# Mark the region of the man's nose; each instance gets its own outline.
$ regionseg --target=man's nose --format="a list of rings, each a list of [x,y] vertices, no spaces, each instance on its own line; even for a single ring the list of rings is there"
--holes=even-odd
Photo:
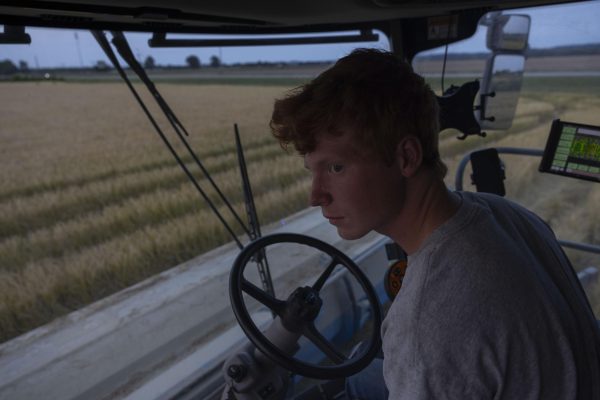
[[[323,187],[319,180],[313,180],[312,185],[310,197],[310,206],[325,206],[331,203],[332,198],[330,193],[326,190]]]

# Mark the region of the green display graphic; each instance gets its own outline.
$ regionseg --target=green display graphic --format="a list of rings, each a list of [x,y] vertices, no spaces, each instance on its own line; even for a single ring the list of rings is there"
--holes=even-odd
[[[570,151],[570,156],[588,160],[596,161],[600,161],[600,137],[588,136],[581,136],[577,135],[574,139],[571,146]]]

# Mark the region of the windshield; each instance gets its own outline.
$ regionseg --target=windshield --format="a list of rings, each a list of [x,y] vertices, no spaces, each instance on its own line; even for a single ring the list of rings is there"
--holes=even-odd
[[[5,341],[194,258],[211,249],[233,240],[182,173],[88,31],[30,29],[32,46],[11,46],[0,58],[0,153],[0,341]],[[150,49],[147,44],[150,34],[126,34],[136,55],[191,135],[188,140],[236,210],[245,219],[245,209],[235,152],[234,123],[239,127],[260,221],[265,226],[284,226],[291,215],[306,208],[310,178],[298,156],[285,154],[271,136],[268,125],[274,99],[312,78],[355,47],[390,47],[384,36],[379,42],[345,45],[279,46],[266,48]],[[441,134],[441,155],[450,168],[446,181],[452,188],[456,166],[466,152],[479,147],[508,146],[543,148],[553,118],[599,125],[600,37],[596,21],[585,22],[599,11],[600,3],[584,3],[514,11],[532,15],[532,30],[523,86],[512,128],[505,131],[490,131],[485,138],[456,139],[458,132],[446,131]],[[506,163],[507,195],[541,215],[561,238],[599,244],[600,216],[594,211],[600,202],[600,185],[537,173],[538,158],[502,156]],[[458,84],[481,77],[486,52],[484,27],[470,40],[449,46],[444,85]],[[421,54],[413,62],[415,70],[425,76],[439,96],[444,48]],[[598,255],[567,250],[577,269],[600,264]],[[154,112],[158,111],[138,81],[134,84]],[[230,214],[225,215],[237,234],[243,233]],[[225,206],[211,193],[219,209],[225,213]],[[198,173],[199,182],[205,186],[206,180]],[[183,159],[191,166],[191,156]]]

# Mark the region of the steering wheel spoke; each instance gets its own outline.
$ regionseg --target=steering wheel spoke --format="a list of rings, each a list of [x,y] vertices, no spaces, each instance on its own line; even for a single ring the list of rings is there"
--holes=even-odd
[[[332,343],[327,340],[316,328],[311,322],[307,327],[303,333],[310,341],[314,344],[331,360],[336,364],[342,364],[348,360],[345,356],[334,347]]]
[[[325,270],[319,277],[312,287],[314,289],[318,292],[321,290],[325,282],[329,277],[335,268],[339,263],[339,261],[335,255],[332,259],[332,260],[328,266]]]
[[[272,296],[245,279],[242,279],[241,284],[241,289],[253,298],[270,309],[275,312],[278,316],[285,305],[285,302],[277,299]]]

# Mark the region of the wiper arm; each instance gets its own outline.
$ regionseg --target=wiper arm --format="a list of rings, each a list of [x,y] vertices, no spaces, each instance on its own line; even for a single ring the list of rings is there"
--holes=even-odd
[[[119,53],[150,91],[176,132],[178,136],[194,160],[245,232],[250,237],[250,232],[205,168],[189,145],[182,133],[182,130],[187,136],[187,132],[167,104],[134,56],[122,32],[112,32],[114,38],[113,42]],[[201,195],[229,233],[240,249],[243,245],[216,207],[204,191],[175,150],[159,126],[135,89],[120,64],[103,31],[90,31],[129,88],[140,105],[162,140],[194,186]]]

